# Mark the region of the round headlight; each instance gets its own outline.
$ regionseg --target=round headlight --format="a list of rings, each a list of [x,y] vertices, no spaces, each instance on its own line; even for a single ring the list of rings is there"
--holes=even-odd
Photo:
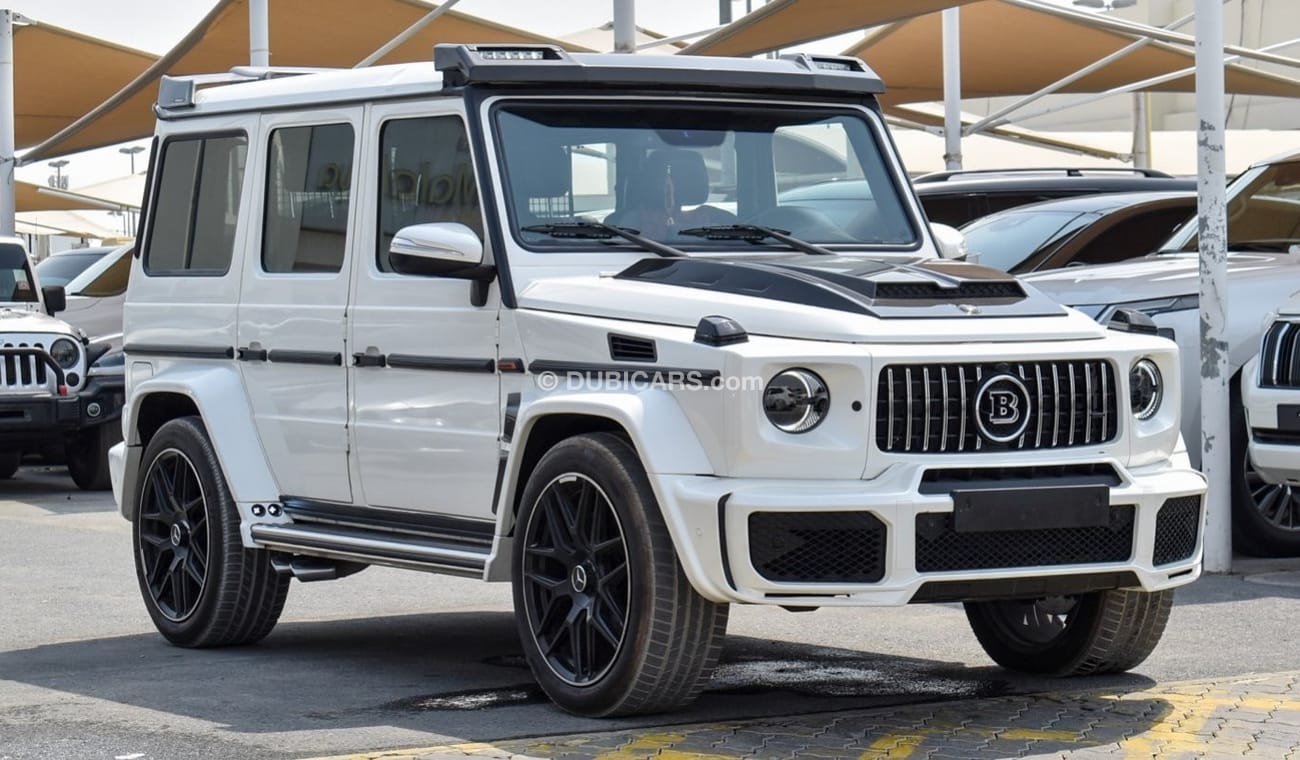
[[[810,431],[822,422],[829,410],[830,398],[826,384],[818,375],[808,370],[798,368],[785,370],[777,374],[766,386],[763,395],[763,410],[769,421],[780,430],[794,434]]]
[[[69,369],[76,366],[80,355],[77,346],[73,341],[66,339],[57,339],[51,346],[49,350],[50,355],[58,365],[64,369]]]
[[[1159,409],[1163,395],[1163,378],[1157,365],[1149,359],[1142,359],[1135,363],[1130,371],[1130,401],[1133,414],[1140,420],[1150,419]]]

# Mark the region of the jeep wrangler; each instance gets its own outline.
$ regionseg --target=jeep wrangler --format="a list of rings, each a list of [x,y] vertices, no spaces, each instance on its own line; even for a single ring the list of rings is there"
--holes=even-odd
[[[1203,477],[1190,468],[1178,431],[1177,347],[1132,313],[1107,328],[1002,273],[957,260],[959,246],[927,225],[877,106],[882,82],[857,58],[790,55],[774,60],[569,54],[552,46],[438,45],[432,62],[333,72],[240,70],[227,85],[183,77],[163,81],[141,244],[129,278],[124,331],[128,388],[123,443],[110,453],[115,495],[132,528],[139,590],[160,633],[178,646],[205,647],[257,642],[274,628],[291,580],[326,581],[376,564],[512,583],[522,651],[544,691],[563,709],[595,717],[666,711],[689,703],[706,685],[722,647],[730,603],[805,608],[963,601],[975,636],[1001,666],[1035,673],[1080,674],[1129,670],[1150,654],[1165,628],[1174,589],[1200,575]],[[871,193],[845,204],[790,201],[795,188],[834,181],[866,182]]]

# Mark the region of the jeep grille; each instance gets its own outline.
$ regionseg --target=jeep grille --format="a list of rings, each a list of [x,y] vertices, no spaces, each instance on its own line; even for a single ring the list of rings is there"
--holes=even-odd
[[[1056,361],[962,364],[888,365],[879,374],[875,442],[881,451],[898,453],[959,453],[984,449],[995,450],[1047,449],[1106,443],[1117,436],[1118,389],[1112,364],[1103,360]],[[975,418],[975,397],[984,377],[1003,372],[1018,378],[1024,384],[1028,402],[1028,421],[1022,434],[1006,443],[994,443],[981,436]]]
[[[45,363],[35,356],[27,355],[6,355],[0,357],[0,390],[25,390],[38,391],[48,389],[50,379]],[[44,351],[46,347],[43,343],[14,342],[6,341],[2,348],[34,348]]]

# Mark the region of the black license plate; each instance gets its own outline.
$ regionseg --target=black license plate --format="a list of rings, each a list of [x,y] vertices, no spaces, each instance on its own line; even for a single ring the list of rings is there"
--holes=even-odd
[[[1279,430],[1291,432],[1300,431],[1300,405],[1294,404],[1279,404],[1277,408],[1277,426]]]
[[[1027,488],[960,490],[951,492],[954,503],[954,530],[958,532],[981,532],[1096,527],[1109,525],[1109,488],[1103,485],[1072,485],[1046,488]]]

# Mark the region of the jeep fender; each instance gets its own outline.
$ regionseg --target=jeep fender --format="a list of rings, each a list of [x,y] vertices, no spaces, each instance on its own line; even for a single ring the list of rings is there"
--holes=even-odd
[[[169,369],[133,385],[125,432],[129,446],[142,446],[138,426],[140,409],[151,395],[165,393],[185,396],[194,403],[208,432],[234,500],[238,503],[279,501],[279,491],[268,465],[253,419],[238,369],[232,364]],[[128,502],[133,492],[137,473],[124,473],[123,512],[129,518]]]

